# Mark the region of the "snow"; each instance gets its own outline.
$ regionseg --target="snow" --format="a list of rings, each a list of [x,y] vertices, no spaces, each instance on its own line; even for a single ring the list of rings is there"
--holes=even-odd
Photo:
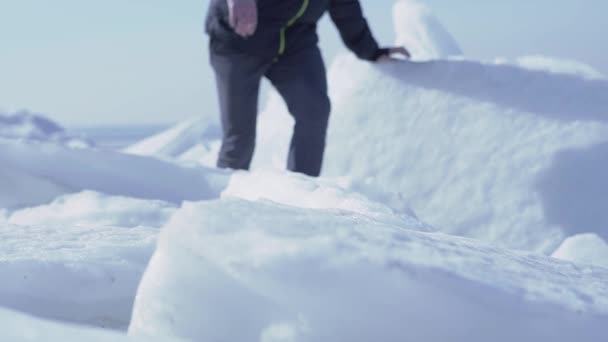
[[[128,324],[134,295],[141,276],[154,249],[158,229],[146,227],[129,228],[92,225],[63,225],[50,223],[31,226],[20,226],[8,224],[0,224],[0,237],[2,244],[0,255],[0,278],[2,282],[0,289],[0,306],[33,314],[37,316],[60,321],[117,329],[124,329]]]
[[[0,207],[13,208],[45,204],[51,199],[67,193],[79,192],[83,190],[90,190],[111,195],[164,201],[178,204],[185,200],[201,200],[219,197],[219,190],[224,188],[228,177],[228,173],[218,170],[213,170],[182,166],[159,160],[110,151],[91,149],[71,149],[61,145],[41,142],[4,140],[0,138],[0,172],[13,176],[8,179],[0,178],[0,189],[12,189],[11,194],[17,194],[14,198],[10,195],[0,196]],[[31,179],[45,186],[40,194],[37,189],[29,186]]]
[[[202,117],[181,122],[167,130],[143,140],[126,148],[124,152],[138,155],[151,156],[167,159],[174,159],[186,161],[200,161],[204,164],[211,166],[214,165],[216,157],[220,147],[219,140],[221,137],[221,131],[217,123],[209,118]]]
[[[85,191],[77,194],[60,196],[51,203],[47,205],[22,209],[15,212],[7,219],[9,223],[23,226],[44,225],[51,221],[56,225],[93,225],[127,227],[131,228],[141,226],[160,228],[174,212],[177,206],[171,203],[155,200],[146,200],[124,197],[111,196],[90,191]]]
[[[5,114],[0,112],[0,137],[14,139],[23,139],[47,141],[53,141],[61,143],[74,148],[83,148],[91,146],[91,142],[86,140],[81,137],[76,137],[69,134],[57,123],[41,115],[31,113],[26,111],[22,111],[11,114]]]
[[[587,341],[603,341],[608,314],[608,270],[592,266],[575,265],[539,255],[516,252],[486,245],[477,241],[440,234],[409,230],[407,220],[401,225],[385,223],[357,213],[297,208],[280,204],[226,199],[184,205],[172,218],[161,234],[157,249],[140,285],[129,330],[131,335],[176,336],[191,340],[286,341],[402,341],[406,340],[531,341],[545,340],[570,341],[575,338]]]
[[[608,183],[603,175],[608,173],[608,119],[608,81],[599,73],[581,63],[531,55],[511,61],[482,62],[463,59],[448,59],[375,65],[359,61],[351,56],[340,56],[333,64],[328,75],[333,109],[323,176],[339,178],[352,189],[399,212],[416,212],[421,219],[446,233],[474,238],[506,247],[550,254],[569,236],[584,233],[595,233],[607,239],[605,228],[608,223]],[[130,149],[169,160],[213,166],[219,145],[217,124],[200,119],[183,123],[168,131]],[[284,169],[293,121],[279,95],[273,91],[260,118],[254,169]],[[422,31],[437,32],[439,25],[426,6],[415,1],[398,1],[395,6],[397,34]],[[426,34],[410,38],[409,46],[449,46],[450,39],[435,35]],[[571,198],[583,199],[573,204]]]
[[[379,192],[399,192],[423,220],[447,233],[471,237],[508,247],[550,253],[575,230],[590,229],[596,233],[600,228],[586,225],[587,221],[606,222],[608,186],[602,172],[608,165],[606,157],[608,99],[604,95],[608,89],[608,81],[586,79],[568,75],[528,70],[514,66],[468,61],[440,61],[372,66],[344,56],[335,62],[330,74],[334,110],[331,124],[324,174],[328,176],[349,176]],[[573,184],[582,177],[590,187],[597,187],[581,205],[598,207],[587,217],[568,216],[568,222],[560,216],[567,202],[581,194]],[[568,185],[553,181],[568,175]],[[586,168],[577,168],[577,161],[585,161]]]
[[[57,325],[0,308],[0,341],[129,340],[124,335],[74,327],[69,323],[130,332],[145,341],[177,337],[198,341],[480,341],[603,341],[608,320],[608,131],[608,81],[603,74],[579,62],[536,56],[490,62],[466,60],[456,41],[422,1],[397,0],[394,10],[397,43],[406,45],[414,53],[414,61],[371,65],[346,54],[335,60],[328,74],[333,110],[323,179],[283,172],[292,121],[279,95],[272,93],[261,116],[253,172],[214,169],[221,133],[217,120],[205,117],[188,120],[120,151],[102,150],[73,136],[51,120],[24,112],[0,118],[0,306],[64,323]],[[110,129],[104,134],[125,134]]]
[[[430,60],[462,55],[462,51],[457,42],[436,17],[427,5],[417,0],[397,0],[394,5],[393,12],[393,19],[396,35],[395,46],[405,46],[411,54],[413,60]]]
[[[554,58],[538,55],[531,55],[518,58],[515,60],[514,64],[532,70],[549,72],[577,76],[589,79],[606,79],[605,75],[588,65],[576,61]],[[497,62],[502,61],[499,58]]]
[[[553,253],[553,257],[574,262],[586,264],[593,264],[603,266],[608,268],[608,243],[596,234],[587,233],[573,236],[566,239],[558,249]]]
[[[98,329],[86,328],[46,321],[23,314],[4,309],[0,309],[0,340],[14,342],[78,342],[82,341],[97,342],[160,341],[169,342],[178,340],[172,339],[129,338],[120,333],[106,331]]]
[[[424,224],[417,220],[414,213],[409,209],[399,212],[384,204],[372,201],[360,194],[348,190],[337,180],[314,179],[298,174],[288,175],[274,171],[258,171],[254,172],[237,172],[231,177],[226,189],[221,194],[221,198],[238,198],[253,201],[269,201],[285,205],[302,208],[326,210],[330,209],[338,211],[357,213],[385,223],[400,224],[408,222],[410,227],[423,231],[433,230],[430,226]]]
[[[394,207],[410,207],[425,221],[447,233],[471,237],[513,248],[552,253],[567,236],[583,232],[604,233],[608,216],[608,185],[604,176],[608,170],[606,146],[608,129],[605,115],[608,111],[608,81],[601,79],[591,79],[571,73],[541,71],[503,63],[485,63],[462,60],[399,63],[377,66],[362,63],[349,56],[343,56],[334,62],[329,76],[333,109],[324,174],[333,177],[350,176],[353,189],[363,191],[369,198],[386,201],[387,193],[398,199]],[[283,168],[290,133],[284,127],[291,127],[291,120],[280,98],[273,94],[262,116],[255,166],[268,165]],[[584,198],[573,206],[571,198]]]

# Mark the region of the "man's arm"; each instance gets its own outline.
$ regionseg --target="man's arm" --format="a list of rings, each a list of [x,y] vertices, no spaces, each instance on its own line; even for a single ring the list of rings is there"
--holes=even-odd
[[[372,33],[367,21],[364,16],[359,0],[330,0],[330,6],[329,11],[331,19],[335,23],[346,46],[360,58],[369,61],[379,61],[388,59],[392,53],[403,54],[406,58],[410,56],[405,48],[380,48]]]

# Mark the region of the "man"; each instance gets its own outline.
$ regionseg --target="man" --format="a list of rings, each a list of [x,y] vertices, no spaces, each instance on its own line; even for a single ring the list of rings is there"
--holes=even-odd
[[[346,46],[362,59],[375,62],[390,59],[390,54],[400,54],[407,58],[409,54],[405,48],[379,48],[364,17],[358,0],[211,0],[205,28],[210,37],[210,58],[216,77],[223,131],[223,140],[218,162],[219,168],[248,169],[254,153],[260,81],[264,76],[270,81],[284,99],[291,114],[296,120],[289,150],[288,170],[319,177],[322,165],[330,107],[327,91],[326,72],[318,45],[317,23],[324,13],[328,11]]]

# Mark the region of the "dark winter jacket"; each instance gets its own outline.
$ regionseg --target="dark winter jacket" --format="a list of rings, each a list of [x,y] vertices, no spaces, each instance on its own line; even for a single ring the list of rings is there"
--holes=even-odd
[[[368,60],[376,60],[382,53],[377,44],[364,17],[358,0],[257,0],[258,12],[258,28],[253,36],[246,38],[239,37],[230,26],[228,19],[228,8],[226,0],[210,0],[210,6],[206,23],[206,30],[211,39],[211,47],[216,53],[231,54],[245,53],[272,56],[279,56],[285,53],[290,53],[318,42],[316,27],[317,23],[324,13],[328,11],[346,45],[360,58]]]

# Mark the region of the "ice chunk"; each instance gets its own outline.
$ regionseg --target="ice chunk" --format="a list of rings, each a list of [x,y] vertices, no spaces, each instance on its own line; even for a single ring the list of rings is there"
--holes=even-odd
[[[288,207],[275,204],[225,199],[217,201],[188,204],[177,213],[163,231],[156,251],[138,291],[130,330],[131,335],[177,336],[196,341],[232,340],[237,341],[266,341],[275,337],[280,341],[416,341],[537,341],[541,340],[566,341],[576,339],[603,342],[608,314],[608,270],[599,267],[575,265],[550,258],[495,248],[467,239],[409,230],[407,223],[402,226],[375,221],[359,214]]]

